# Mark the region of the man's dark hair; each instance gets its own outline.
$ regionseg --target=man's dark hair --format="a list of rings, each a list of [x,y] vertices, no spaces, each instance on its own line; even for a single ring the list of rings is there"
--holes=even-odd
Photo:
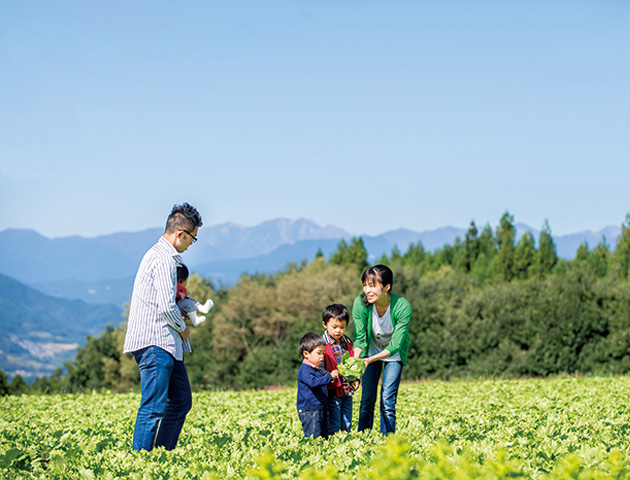
[[[345,321],[347,327],[349,319],[349,310],[345,305],[341,304],[332,304],[327,306],[326,306],[322,312],[322,320],[326,325],[331,318],[335,318],[341,321]]]
[[[322,336],[317,334],[313,332],[309,332],[302,337],[299,342],[299,352],[302,357],[305,352],[310,353],[316,348],[322,346],[326,346],[326,341]]]
[[[180,230],[185,230],[189,232],[193,231],[194,229],[202,226],[202,219],[200,214],[196,208],[187,203],[184,203],[180,205],[174,205],[167,219],[165,230],[166,233],[171,233]]]
[[[178,283],[183,281],[187,279],[189,276],[189,270],[185,264],[181,263],[177,265],[177,279]]]

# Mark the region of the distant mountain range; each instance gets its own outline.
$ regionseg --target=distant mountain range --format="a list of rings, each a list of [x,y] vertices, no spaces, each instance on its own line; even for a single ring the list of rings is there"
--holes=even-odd
[[[19,373],[30,381],[36,376],[49,375],[66,360],[74,358],[78,346],[85,344],[87,335],[98,335],[109,324],[118,325],[121,321],[123,304],[129,301],[135,272],[143,255],[163,234],[161,227],[132,233],[119,233],[91,238],[77,236],[51,239],[30,230],[11,229],[0,232],[0,326],[4,334],[0,340],[0,367],[11,377]],[[214,281],[218,285],[230,286],[244,273],[272,273],[284,268],[288,263],[312,260],[320,248],[326,257],[335,251],[340,240],[352,237],[345,230],[332,226],[321,227],[307,219],[290,220],[276,219],[253,227],[225,224],[202,228],[198,242],[183,255],[184,262],[195,272]],[[423,232],[400,229],[373,236],[362,236],[371,261],[375,262],[384,253],[389,255],[396,245],[403,254],[412,243],[421,242],[426,250],[432,251],[465,236],[466,229],[447,227]],[[604,239],[613,248],[621,231],[619,227],[609,227],[597,232],[586,232],[554,237],[559,255],[568,259],[573,258],[579,245],[586,241],[592,248]],[[540,232],[517,223],[517,240],[529,229],[537,240]]]
[[[135,272],[144,253],[164,233],[160,227],[132,233],[119,233],[91,238],[77,236],[49,239],[32,230],[9,229],[0,232],[0,272],[48,295],[71,299],[79,299],[92,304],[113,304],[119,307],[129,300]],[[272,273],[285,267],[288,263],[313,260],[319,248],[327,256],[336,250],[339,240],[352,237],[345,230],[332,226],[321,227],[309,219],[275,219],[250,228],[230,223],[201,228],[198,242],[183,255],[184,262],[195,272],[205,277],[210,277],[218,285],[230,286],[244,273]],[[426,250],[433,251],[466,235],[465,228],[446,227],[423,232],[400,229],[373,236],[362,236],[371,261],[376,261],[383,253],[390,254],[395,245],[403,254],[411,244],[420,241]],[[597,232],[586,232],[554,237],[559,255],[568,259],[573,258],[580,243],[586,242],[593,247],[605,238],[608,244],[613,248],[620,233],[620,227],[609,227]],[[517,223],[517,239],[529,229],[537,240],[539,231]]]
[[[7,276],[0,275],[0,328],[3,334],[0,338],[0,367],[12,377],[19,374],[30,381],[36,376],[49,375],[66,360],[74,358],[78,346],[85,344],[88,335],[97,335],[104,330],[107,324],[118,325],[122,320],[122,309],[113,305],[91,305],[79,300],[71,300],[52,297],[26,286]]]

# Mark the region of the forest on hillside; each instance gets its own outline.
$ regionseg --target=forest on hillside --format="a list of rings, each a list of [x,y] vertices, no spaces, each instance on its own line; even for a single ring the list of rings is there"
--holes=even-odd
[[[488,224],[480,230],[473,220],[464,238],[433,252],[426,251],[421,243],[412,244],[404,253],[395,248],[390,255],[385,255],[376,262],[387,264],[394,272],[393,292],[405,297],[413,307],[408,364],[403,370],[403,380],[543,376],[562,374],[621,374],[630,371],[630,213],[626,216],[618,243],[613,250],[603,241],[594,247],[582,243],[571,261],[558,258],[550,227],[546,221],[537,240],[529,231],[517,239],[513,216],[506,212],[494,231]],[[217,290],[211,280],[192,275],[189,284],[190,295],[200,299],[212,298],[216,304],[203,325],[191,329],[192,353],[187,355],[186,364],[194,390],[265,388],[269,386],[294,385],[300,358],[296,349],[299,338],[308,331],[322,332],[321,309],[332,302],[349,305],[361,291],[360,273],[368,266],[366,250],[361,237],[340,241],[336,251],[327,259],[319,252],[315,259],[290,266],[273,275],[243,275],[233,287]],[[125,324],[109,328],[98,336],[90,337],[73,360],[49,377],[37,378],[31,387],[18,376],[9,381],[0,373],[0,393],[80,391],[93,390],[129,391],[140,387],[137,367],[131,355],[122,353]],[[351,322],[346,333],[352,337]]]

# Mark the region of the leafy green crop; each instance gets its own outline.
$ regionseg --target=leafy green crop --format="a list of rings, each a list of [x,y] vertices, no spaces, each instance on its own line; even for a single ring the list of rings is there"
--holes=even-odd
[[[362,359],[356,357],[350,356],[347,351],[342,355],[342,360],[337,366],[339,371],[341,375],[349,381],[360,380],[365,370],[365,365]]]
[[[139,394],[28,395],[0,397],[0,478],[9,480],[26,479],[101,480],[217,480],[299,479],[304,480],[387,480],[410,479],[433,480],[510,479],[557,480],[630,480],[630,409],[628,405],[630,377],[568,378],[489,381],[419,382],[401,384],[397,404],[397,434],[385,437],[380,434],[377,414],[373,431],[356,432],[360,395],[353,397],[353,431],[337,433],[329,439],[304,439],[295,407],[296,388],[261,391],[193,393],[193,408],[187,418],[177,447],[172,453],[159,448],[151,452],[132,452],[131,447],[134,421],[140,398]]]

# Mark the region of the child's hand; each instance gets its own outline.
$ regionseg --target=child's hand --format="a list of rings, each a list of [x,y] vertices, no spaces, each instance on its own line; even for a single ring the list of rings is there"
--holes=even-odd
[[[336,369],[331,372],[330,373],[333,378],[333,379],[337,379],[339,376],[339,371]]]
[[[353,390],[354,391],[358,390],[358,389],[360,385],[360,380],[355,380],[351,382],[350,385]]]

